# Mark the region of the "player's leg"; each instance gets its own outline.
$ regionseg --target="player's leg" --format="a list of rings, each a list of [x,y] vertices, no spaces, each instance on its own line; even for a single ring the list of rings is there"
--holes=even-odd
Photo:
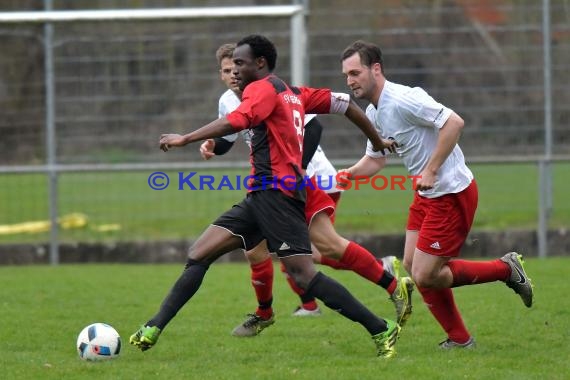
[[[174,316],[197,291],[200,287],[205,274],[211,263],[224,254],[238,248],[250,249],[257,245],[262,239],[260,233],[253,233],[249,231],[256,231],[257,227],[250,210],[247,198],[222,215],[202,233],[189,249],[187,262],[181,275],[163,301],[157,314],[148,321],[136,332],[130,338],[129,342],[144,351],[155,345],[162,331]]]
[[[454,298],[451,289],[436,289],[423,287],[416,282],[417,288],[422,296],[424,303],[437,321],[447,334],[447,341],[455,342],[461,344],[469,341],[471,337],[464,324],[461,316],[455,304]],[[404,267],[414,280],[414,270],[419,267],[416,261],[416,248],[418,244],[419,236],[428,209],[427,200],[415,193],[413,202],[410,208],[407,224],[404,252]]]
[[[130,337],[130,343],[144,351],[155,345],[161,333],[175,315],[198,290],[209,266],[216,258],[225,253],[243,246],[242,240],[228,231],[217,226],[210,225],[190,248],[187,262],[182,273],[163,301],[158,312]]]
[[[257,308],[255,312],[247,315],[247,319],[232,331],[232,335],[242,337],[251,337],[257,335],[264,329],[274,323],[274,315],[272,307],[273,297],[272,291],[273,287],[274,269],[272,260],[265,239],[260,244],[245,253],[251,269],[251,282],[255,292],[258,303]]]
[[[330,265],[336,269],[342,268],[353,271],[376,284],[381,284],[391,295],[397,284],[393,276],[388,273],[384,273],[382,266],[372,254],[361,246],[342,237],[337,233],[332,222],[336,209],[336,203],[334,199],[316,186],[314,189],[307,187],[307,201],[305,209],[305,216],[309,229],[311,241],[318,250],[322,258],[321,263],[325,265],[329,264],[326,259],[333,260],[341,265]]]
[[[408,278],[403,278],[399,280],[392,274],[383,269],[382,261],[378,261],[375,256],[363,247],[356,243],[348,240],[339,235],[336,231],[326,212],[319,212],[313,218],[309,228],[311,240],[323,256],[338,259],[344,266],[377,285],[383,287],[387,292],[394,303],[396,308],[396,315],[397,321],[400,325],[404,325],[411,315],[412,311],[412,300],[413,282]]]
[[[352,321],[360,323],[371,335],[376,346],[378,356],[383,357],[391,357],[395,355],[395,351],[394,347],[399,334],[400,328],[396,322],[380,318],[375,315],[355,298],[350,292],[339,283],[323,274],[322,272],[317,272],[309,255],[292,255],[280,257],[285,266],[287,271],[295,280],[299,286],[320,300],[328,307],[344,316]]]
[[[329,307],[351,320],[359,323],[369,331],[377,345],[378,355],[384,357],[390,357],[394,355],[394,348],[400,327],[395,322],[382,319],[375,315],[351,295],[342,285],[317,271],[312,260],[309,234],[304,215],[304,203],[288,197],[281,192],[269,191],[263,191],[251,194],[255,202],[255,216],[263,235],[267,240],[269,249],[275,252],[284,264],[289,275],[292,276],[298,286],[322,301]],[[287,218],[277,217],[277,215],[287,215]]]
[[[472,225],[477,205],[478,195],[476,184],[474,180],[469,187],[457,194],[450,194],[435,200],[430,200],[430,203],[439,202],[438,206],[430,210],[422,229],[427,231],[425,240],[420,238],[418,245],[422,251],[437,255],[444,255],[455,258],[447,261],[442,265],[418,265],[414,277],[426,287],[438,288],[463,286],[498,281],[503,281],[519,295],[528,308],[532,305],[533,292],[531,280],[527,276],[523,266],[522,256],[513,252],[509,253],[498,259],[484,261],[462,260],[456,259]],[[430,261],[430,257],[421,256],[421,258]]]
[[[280,264],[280,270],[284,275],[289,286],[294,293],[298,295],[301,303],[300,305],[296,307],[292,314],[294,316],[304,317],[305,316],[319,316],[322,314],[320,309],[316,300],[313,296],[309,294],[299,287],[297,285],[292,277],[288,274],[284,265],[281,261]],[[314,262],[315,256],[315,251],[313,246],[313,253],[312,257]]]
[[[447,334],[446,340],[440,343],[440,347],[444,348],[463,347],[474,347],[474,341],[471,335],[466,328],[460,313],[455,302],[452,290],[449,288],[437,288],[426,286],[432,284],[424,279],[431,277],[430,273],[437,273],[446,263],[449,258],[433,256],[422,251],[416,248],[415,250],[412,268],[412,277],[416,282],[417,288],[429,310]]]

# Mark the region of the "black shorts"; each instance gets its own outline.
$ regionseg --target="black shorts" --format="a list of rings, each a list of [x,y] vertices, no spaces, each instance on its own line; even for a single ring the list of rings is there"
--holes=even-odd
[[[269,249],[280,257],[303,254],[311,254],[311,248],[308,229],[305,220],[305,203],[287,196],[278,190],[263,190],[249,193],[246,198],[223,214],[211,224],[221,227],[242,238],[244,249],[250,250],[259,244],[265,238]]]

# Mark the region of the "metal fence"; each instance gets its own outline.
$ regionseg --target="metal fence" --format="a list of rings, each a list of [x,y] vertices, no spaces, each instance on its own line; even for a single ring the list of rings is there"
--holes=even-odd
[[[347,91],[340,69],[339,54],[345,46],[358,38],[378,42],[385,55],[387,79],[413,86],[422,86],[438,100],[456,110],[467,122],[461,145],[470,161],[514,161],[542,162],[543,187],[539,229],[544,244],[551,205],[550,160],[570,154],[570,129],[567,125],[570,113],[570,72],[566,69],[570,56],[570,10],[566,1],[388,1],[364,0],[352,2],[315,0],[305,3],[307,36],[291,38],[292,24],[289,17],[165,19],[132,21],[109,20],[43,23],[0,23],[4,54],[0,55],[0,101],[3,111],[0,117],[0,179],[5,189],[0,205],[0,225],[51,219],[98,204],[108,212],[95,221],[102,230],[112,230],[115,224],[145,224],[145,204],[139,205],[136,218],[125,214],[129,203],[136,202],[128,184],[145,177],[131,177],[133,172],[147,174],[154,170],[194,170],[202,165],[196,148],[164,154],[157,149],[157,138],[163,132],[183,132],[200,126],[216,117],[217,99],[224,89],[218,78],[214,52],[220,44],[260,31],[275,42],[279,51],[277,73],[286,79],[295,79],[291,56],[300,49],[307,52],[305,81],[312,86],[327,86],[339,91]],[[326,128],[322,144],[331,160],[341,165],[362,155],[364,140],[338,118],[324,117]],[[181,204],[176,213],[159,216],[166,221],[189,216],[208,221],[225,201],[214,196],[198,210]],[[245,167],[246,147],[238,146],[237,153],[215,160],[220,167]],[[46,1],[41,4],[55,10],[93,8],[93,1]],[[38,2],[17,2],[2,9],[14,11],[37,10]],[[196,1],[162,1],[160,6],[196,6]],[[121,1],[96,1],[98,6],[110,9],[121,7]],[[16,235],[0,241],[30,240],[29,235]],[[151,232],[140,232],[140,238],[161,238]],[[231,1],[210,2],[206,5],[238,5]],[[52,247],[57,247],[56,227],[51,234]],[[78,240],[83,236],[64,234],[63,239]],[[271,5],[290,5],[284,1],[272,1]],[[48,194],[49,182],[58,193]],[[157,6],[157,2],[143,2],[142,6]],[[259,4],[240,0],[239,5]],[[54,125],[53,134],[45,126]]]

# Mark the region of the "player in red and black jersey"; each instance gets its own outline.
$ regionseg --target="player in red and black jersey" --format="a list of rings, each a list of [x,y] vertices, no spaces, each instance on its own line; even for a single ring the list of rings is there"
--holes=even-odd
[[[163,302],[158,313],[130,337],[130,342],[144,351],[152,347],[165,327],[181,308],[198,290],[209,266],[219,257],[237,248],[251,249],[265,239],[270,250],[276,253],[298,286],[350,320],[360,323],[370,333],[377,348],[378,357],[392,357],[395,353],[394,348],[400,328],[394,321],[379,318],[352,296],[342,285],[316,270],[311,257],[311,247],[304,212],[304,190],[301,185],[303,174],[301,166],[303,135],[303,121],[305,113],[342,113],[365,133],[377,151],[387,149],[393,151],[394,146],[391,142],[381,139],[364,113],[346,94],[334,94],[328,89],[299,88],[291,87],[273,74],[277,56],[274,45],[264,36],[252,35],[240,40],[234,52],[234,74],[243,92],[241,105],[226,117],[216,120],[197,130],[185,135],[167,134],[160,137],[160,148],[167,152],[169,148],[249,129],[253,131],[250,161],[252,166],[250,190],[244,200],[220,216],[196,241],[190,248],[185,269]]]

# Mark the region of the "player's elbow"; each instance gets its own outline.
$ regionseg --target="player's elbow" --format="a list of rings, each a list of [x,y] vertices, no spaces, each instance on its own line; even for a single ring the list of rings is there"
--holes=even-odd
[[[451,116],[449,120],[453,126],[458,132],[461,132],[464,127],[464,121],[459,115],[454,112]]]

